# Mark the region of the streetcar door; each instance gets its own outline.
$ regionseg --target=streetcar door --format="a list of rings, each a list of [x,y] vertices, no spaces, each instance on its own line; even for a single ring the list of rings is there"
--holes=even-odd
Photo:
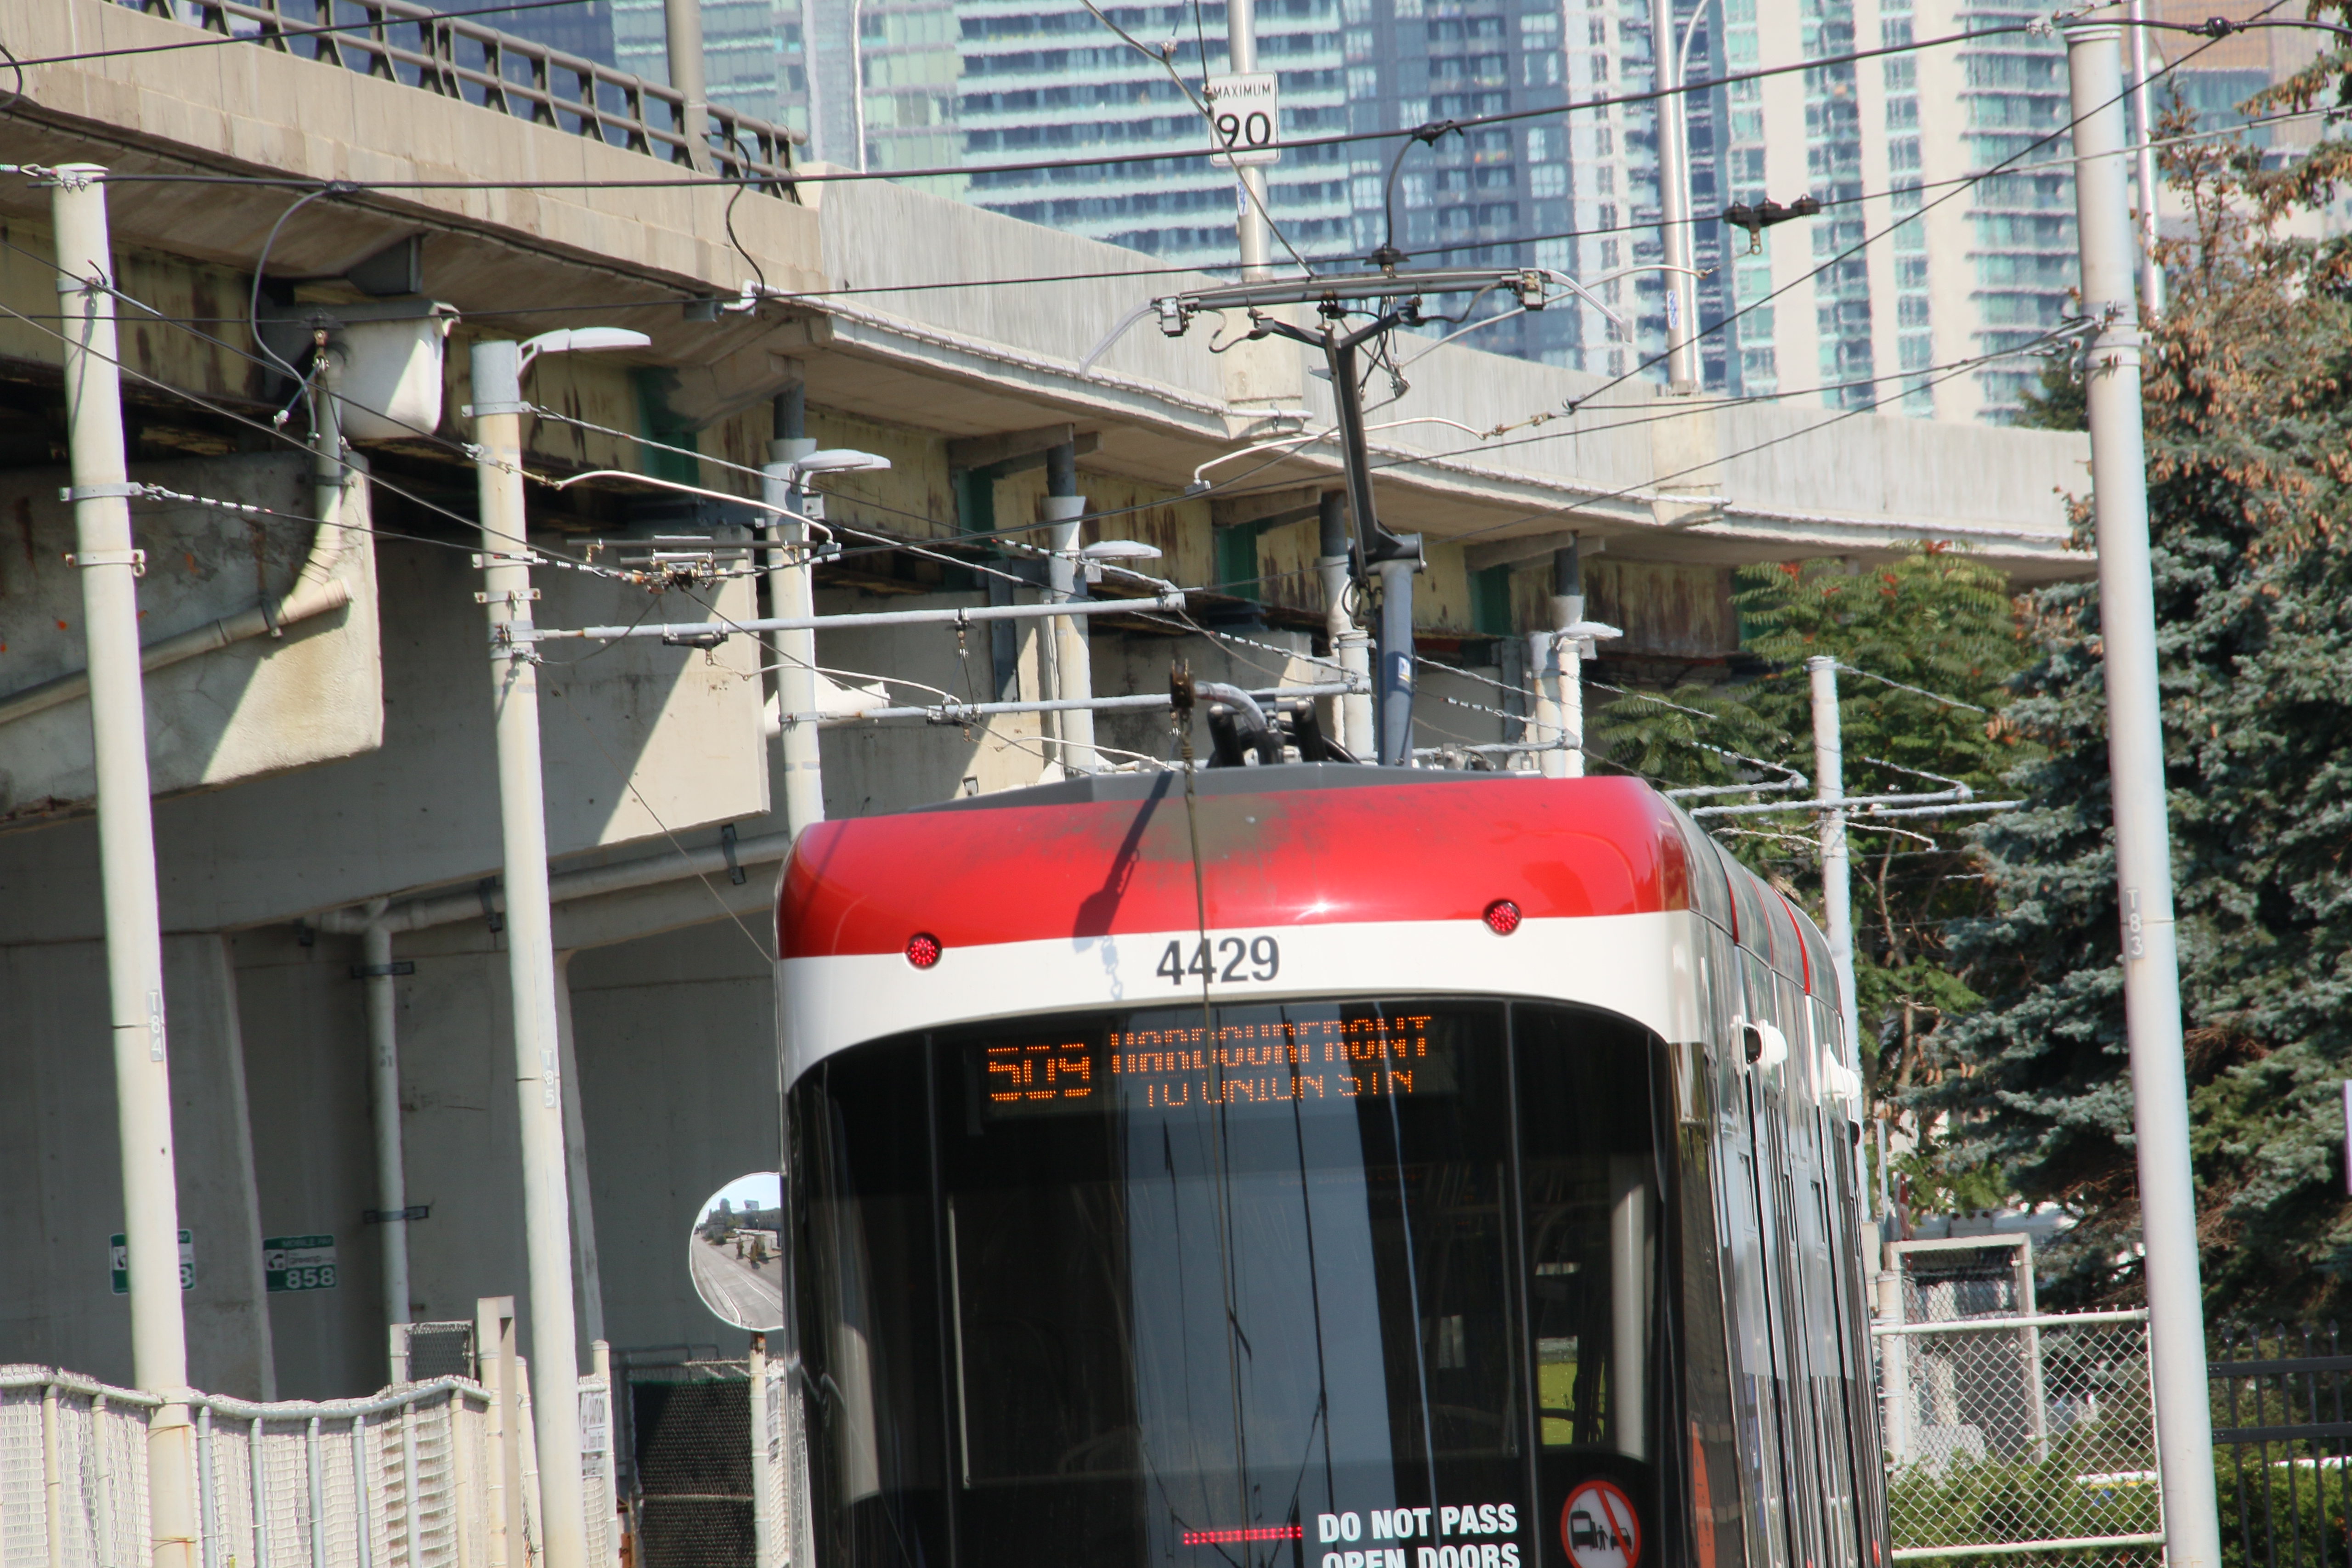
[[[1772,1358],[1774,1414],[1778,1422],[1789,1555],[1804,1568],[1822,1568],[1817,1509],[1821,1470],[1817,1423],[1812,1419],[1805,1327],[1806,1298],[1788,1127],[1790,1063],[1750,1070],[1748,1102],[1758,1174],[1758,1207],[1762,1226],[1766,1306]],[[1771,970],[1752,954],[1743,954],[1752,1018],[1778,1026],[1797,1024],[1781,1003]]]
[[[1837,1319],[1837,1390],[1843,1407],[1845,1449],[1840,1477],[1843,1489],[1836,1538],[1843,1550],[1850,1542],[1853,1563],[1879,1568],[1881,1446],[1874,1405],[1870,1321],[1862,1289],[1861,1252],[1868,1245],[1859,1202],[1854,1138],[1847,1131],[1854,1125],[1835,1100],[1822,1100],[1818,1118],[1827,1174],[1823,1221],[1836,1273],[1836,1288],[1830,1298]],[[1853,1047],[1841,1054],[1835,1017],[1817,996],[1810,1008],[1822,1056],[1843,1060]]]
[[[1717,1020],[1721,1035],[1717,1115],[1718,1217],[1726,1257],[1724,1286],[1730,1331],[1735,1418],[1739,1430],[1740,1469],[1749,1568],[1790,1568],[1786,1489],[1778,1415],[1777,1365],[1768,1299],[1766,1235],[1760,1204],[1755,1123],[1748,1099],[1753,1075],[1746,1065],[1740,1026],[1748,1012],[1742,959],[1725,932],[1709,928],[1711,969],[1719,981],[1717,993],[1728,1005]]]

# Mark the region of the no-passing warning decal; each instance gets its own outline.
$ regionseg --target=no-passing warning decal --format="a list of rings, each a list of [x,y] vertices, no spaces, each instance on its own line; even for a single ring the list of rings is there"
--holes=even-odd
[[[1641,1550],[1640,1530],[1633,1507],[1625,1492],[1614,1482],[1602,1479],[1586,1480],[1571,1490],[1563,1508],[1560,1522],[1560,1537],[1573,1568],[1638,1568]]]

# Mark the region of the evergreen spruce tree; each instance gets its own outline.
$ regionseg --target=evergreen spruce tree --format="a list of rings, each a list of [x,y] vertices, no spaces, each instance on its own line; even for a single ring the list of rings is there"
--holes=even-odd
[[[2196,241],[2172,257],[2173,300],[2149,342],[2146,386],[2152,543],[2183,989],[2206,1290],[2222,1311],[2294,1313],[2352,1304],[2352,1212],[2345,1204],[2339,1082],[2352,1072],[2352,564],[2346,549],[2347,451],[2352,451],[2352,314],[2320,254],[2248,227],[2259,174],[2252,155],[2221,148],[2176,158],[2172,174],[2200,220]],[[2009,782],[2034,804],[1987,824],[1979,839],[1998,908],[1951,924],[1950,948],[1988,1003],[1948,1031],[1959,1071],[1919,1097],[1963,1134],[1962,1161],[1996,1160],[2022,1195],[2064,1203],[2081,1220],[2063,1248],[2077,1297],[2136,1296],[2137,1213],[2095,587],[2068,584],[2032,595],[2029,621],[2035,657],[2006,716],[2037,748]]]

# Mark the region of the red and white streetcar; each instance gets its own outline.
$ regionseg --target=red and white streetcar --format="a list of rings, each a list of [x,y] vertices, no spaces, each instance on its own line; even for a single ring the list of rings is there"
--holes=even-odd
[[[1300,764],[1106,775],[809,828],[787,865],[779,910],[793,1326],[809,1458],[799,1516],[819,1568],[1885,1568],[1856,1211],[1857,1069],[1839,1030],[1827,943],[1804,916],[1640,782]]]

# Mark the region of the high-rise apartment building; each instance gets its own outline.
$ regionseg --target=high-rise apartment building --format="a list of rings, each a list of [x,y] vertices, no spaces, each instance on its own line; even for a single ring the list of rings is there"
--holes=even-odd
[[[1822,212],[1733,243],[1730,392],[1944,418],[2005,418],[2041,368],[2031,356],[1972,363],[2037,340],[2063,322],[2076,274],[2063,42],[2022,29],[2034,15],[2024,0],[1727,0],[1727,66],[1737,73],[1971,32],[1999,35],[1725,86],[1728,200],[1747,204],[1813,195]]]
[[[1700,294],[1702,383],[1711,391],[1948,418],[2003,418],[2040,369],[2032,357],[1989,358],[2038,341],[2063,321],[2075,271],[2063,42],[2028,31],[2035,0],[1673,0],[1671,37],[1654,38],[1651,0],[1255,0],[1260,68],[1278,74],[1285,140],[1383,132],[1383,140],[1291,149],[1267,174],[1276,254],[1347,265],[1391,239],[1420,265],[1538,265],[1578,279],[1593,297],[1496,321],[1471,341],[1495,351],[1610,374],[1663,375],[1665,318],[1654,59],[1664,48],[1701,82],[1784,65],[1801,68],[1682,97]],[[976,204],[1192,267],[1233,263],[1237,182],[1202,158],[1165,158],[1207,143],[1192,92],[1227,60],[1222,0],[1126,0],[1103,7],[1136,49],[1079,0],[703,0],[706,77],[711,100],[809,132],[811,157],[874,170],[962,167],[943,187]],[[622,68],[664,75],[663,0],[595,0]],[[1811,195],[1822,211],[1750,238],[1719,221],[1726,206]],[[2282,68],[2270,52],[2184,81],[2193,98],[2240,97]],[[1801,68],[1805,60],[1998,27],[2012,31],[1861,62]],[[1517,117],[1405,144],[1394,132],[1501,115]],[[1072,167],[987,174],[989,164],[1100,159]]]

